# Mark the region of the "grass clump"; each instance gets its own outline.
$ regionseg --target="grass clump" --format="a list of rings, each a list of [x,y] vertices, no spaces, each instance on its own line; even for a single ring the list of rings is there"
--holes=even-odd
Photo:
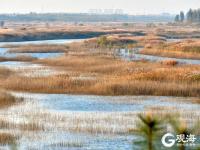
[[[14,96],[8,93],[4,92],[0,92],[0,108],[10,107],[11,106],[23,101],[23,99],[14,97]]]
[[[0,145],[11,145],[12,146],[16,144],[17,139],[18,138],[13,135],[9,133],[0,133]]]
[[[167,65],[170,66],[174,66],[178,64],[179,63],[175,60],[164,60],[160,62],[162,63],[161,64]]]

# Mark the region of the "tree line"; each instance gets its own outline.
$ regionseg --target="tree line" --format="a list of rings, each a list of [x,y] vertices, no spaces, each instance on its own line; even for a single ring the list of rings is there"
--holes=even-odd
[[[10,22],[17,21],[21,22],[40,21],[44,21],[48,22],[59,21],[80,23],[85,22],[131,22],[144,22],[148,23],[155,22],[172,22],[174,19],[174,15],[167,14],[155,15],[139,15],[119,14],[101,14],[73,13],[35,13],[31,12],[33,13],[21,14],[0,14],[0,21]]]
[[[191,9],[186,13],[185,14],[182,10],[179,15],[178,13],[175,17],[175,22],[187,22],[191,23],[196,22],[200,22],[200,9]]]

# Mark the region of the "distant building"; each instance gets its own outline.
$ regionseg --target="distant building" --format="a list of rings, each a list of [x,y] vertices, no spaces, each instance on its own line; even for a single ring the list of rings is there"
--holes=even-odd
[[[100,15],[104,14],[106,15],[113,14],[111,15],[115,14],[120,15],[120,14],[124,14],[123,10],[121,9],[91,9],[87,12],[90,14],[102,14]]]

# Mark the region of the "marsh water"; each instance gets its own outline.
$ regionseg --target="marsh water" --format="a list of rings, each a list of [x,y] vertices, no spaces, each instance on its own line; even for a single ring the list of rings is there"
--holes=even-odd
[[[20,150],[33,149],[54,149],[62,150],[66,149],[75,150],[128,150],[136,146],[132,144],[133,140],[138,140],[138,137],[129,133],[129,130],[135,127],[135,123],[137,119],[137,114],[143,112],[150,110],[157,112],[167,112],[178,111],[186,113],[190,112],[199,116],[200,105],[195,102],[195,98],[170,97],[150,96],[104,96],[82,95],[52,94],[44,94],[20,93],[12,92],[12,94],[18,97],[22,97],[26,100],[22,104],[14,106],[8,109],[1,110],[0,115],[6,119],[16,124],[33,121],[43,126],[42,129],[36,129],[32,131],[21,131],[10,129],[7,131],[20,136],[17,146]],[[30,77],[33,73],[28,74],[26,70],[31,70],[35,69],[36,74],[48,76],[48,75],[57,71],[47,68],[41,65],[24,62],[9,61],[7,62],[0,62],[0,66],[20,71]],[[153,61],[157,61],[170,58],[137,54],[140,49],[135,49],[131,51],[121,49],[120,52],[121,57],[125,59],[135,60],[146,59]],[[16,42],[8,43],[0,43],[0,47],[6,44],[39,44],[43,43],[48,44],[68,43],[80,40],[52,40],[50,41]],[[62,55],[61,53],[49,54],[51,53],[31,53],[30,55],[40,59]],[[196,64],[200,64],[200,60],[194,60],[176,59],[181,63]],[[6,48],[0,48],[0,56],[12,57],[16,54],[8,54]]]
[[[4,47],[7,45],[21,45],[26,44],[24,45],[31,44],[36,44],[34,45],[41,44],[64,44],[68,43],[77,42],[81,41],[83,39],[61,39],[57,40],[50,40],[34,41],[16,42],[0,42],[0,57],[5,57],[10,58],[20,56],[30,56],[34,58],[40,59],[49,58],[54,58],[65,54],[60,52],[56,53],[14,53],[10,53],[8,52],[9,48]],[[35,64],[27,62],[15,61],[3,61],[1,62],[0,63],[0,67],[5,67],[11,69],[12,69],[21,73],[21,75],[29,76],[33,77],[44,76],[52,75],[62,73],[55,70],[53,69],[39,64]]]
[[[0,56],[9,57],[15,57],[20,55],[24,55],[33,57],[41,59],[44,58],[48,58],[55,57],[63,55],[63,53],[23,53],[19,54],[15,53],[10,53],[8,52],[8,48],[4,48],[3,46],[10,45],[20,45],[35,44],[35,45],[40,44],[65,44],[69,43],[82,41],[82,39],[61,39],[57,40],[49,40],[33,41],[17,42],[0,42]]]
[[[135,126],[136,116],[139,113],[149,110],[154,110],[162,108],[162,112],[167,111],[173,111],[190,112],[191,110],[199,115],[200,105],[195,103],[191,103],[191,99],[196,99],[194,98],[171,97],[147,96],[108,96],[78,95],[56,94],[44,94],[22,93],[17,93],[13,92],[12,94],[18,97],[23,97],[25,100],[24,104],[13,107],[6,111],[1,111],[0,114],[8,119],[19,123],[24,122],[31,118],[38,121],[39,123],[44,125],[45,130],[31,131],[24,133],[20,133],[21,137],[19,140],[19,145],[20,149],[31,149],[35,148],[40,149],[58,149],[103,150],[119,150],[117,149],[124,150],[131,149],[136,146],[131,144],[133,140],[137,140],[139,137],[129,134],[129,129],[131,129]],[[17,131],[11,131],[15,133]]]
[[[190,59],[181,59],[169,57],[156,56],[152,55],[140,54],[140,52],[143,48],[141,47],[137,47],[139,48],[127,49],[119,49],[118,52],[119,56],[123,59],[132,61],[141,60],[145,60],[157,62],[165,60],[174,60],[181,64],[191,64],[198,65],[200,64],[200,60]]]
[[[33,41],[29,41],[15,42],[0,42],[0,47],[7,45],[19,45],[34,44],[65,44],[69,43],[82,41],[84,39],[58,39],[54,40],[45,40]]]
[[[190,103],[191,98],[176,97],[154,96],[108,96],[78,95],[56,94],[43,94],[23,93],[12,93],[15,95],[19,97],[23,97],[27,100],[33,100],[33,101],[38,103],[41,107],[52,110],[57,111],[68,111],[99,112],[138,112],[143,111],[148,108],[157,107],[171,107],[183,109],[187,111],[187,109],[190,110],[196,110],[200,109],[200,105],[194,103]]]

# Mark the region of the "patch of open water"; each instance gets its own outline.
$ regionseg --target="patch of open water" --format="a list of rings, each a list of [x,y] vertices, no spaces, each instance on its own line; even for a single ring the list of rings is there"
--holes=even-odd
[[[82,111],[87,112],[85,111],[110,112],[126,112],[130,111],[131,112],[135,111],[138,112],[143,111],[148,107],[175,107],[183,109],[193,110],[197,110],[200,109],[200,105],[188,102],[193,98],[189,98],[176,97],[158,96],[101,96],[77,95],[55,94],[43,94],[21,93],[14,93],[19,97],[23,97],[28,100],[36,101],[43,107],[47,109],[49,109],[57,111]]]
[[[36,45],[41,44],[66,44],[74,42],[79,42],[85,39],[59,39],[57,40],[49,40],[33,41],[17,42],[0,42],[0,56],[7,57],[15,57],[19,55],[25,55],[34,57],[40,59],[46,58],[50,58],[57,57],[63,55],[63,53],[8,53],[8,48],[3,48],[4,45],[17,45],[34,44]]]
[[[190,59],[182,59],[176,58],[166,57],[158,56],[150,55],[140,54],[139,51],[143,48],[135,48],[132,50],[124,49],[120,49],[118,52],[119,56],[123,59],[131,61],[134,60],[134,61],[141,60],[146,60],[158,62],[158,61],[169,60],[174,60],[178,62],[178,63],[185,64],[191,64],[198,65],[200,64],[200,60]]]

